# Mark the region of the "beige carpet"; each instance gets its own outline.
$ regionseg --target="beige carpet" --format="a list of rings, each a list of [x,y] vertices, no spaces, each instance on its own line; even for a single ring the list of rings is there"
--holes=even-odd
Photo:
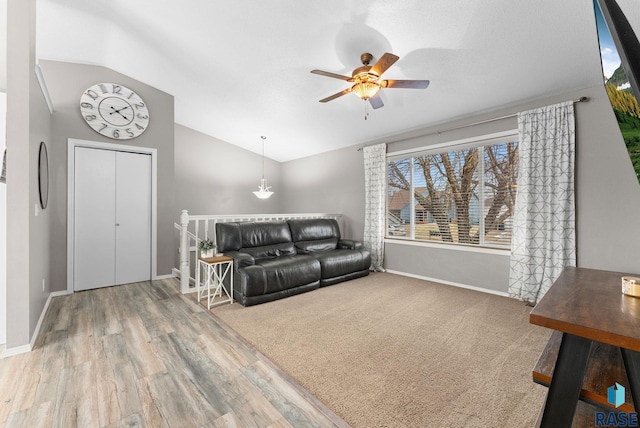
[[[212,312],[251,343],[341,417],[354,427],[528,427],[534,425],[547,390],[531,381],[531,371],[551,332],[528,323],[529,307],[512,299],[385,273],[376,273],[366,277],[281,300],[247,308],[234,304],[213,308]]]

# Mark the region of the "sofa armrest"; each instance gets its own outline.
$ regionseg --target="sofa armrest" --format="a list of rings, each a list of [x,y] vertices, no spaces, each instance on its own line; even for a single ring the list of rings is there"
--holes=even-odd
[[[237,272],[238,269],[248,266],[254,265],[255,261],[254,257],[247,253],[236,251],[229,251],[224,253],[224,255],[233,258],[234,262],[234,270]]]
[[[361,242],[353,240],[347,239],[340,239],[338,243],[338,248],[341,249],[361,249],[363,248],[363,244]]]

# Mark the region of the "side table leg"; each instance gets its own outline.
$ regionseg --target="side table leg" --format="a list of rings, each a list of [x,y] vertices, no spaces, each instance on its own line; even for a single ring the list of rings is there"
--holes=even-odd
[[[195,276],[196,290],[197,302],[199,303],[201,299],[200,290],[200,263],[198,259],[196,259],[196,273],[195,271],[196,278]]]
[[[564,332],[550,386],[547,396],[540,427],[553,428],[571,427],[584,378],[587,363],[592,344],[591,340],[569,334]]]
[[[207,305],[207,309],[211,308],[212,295],[211,297],[211,289],[215,284],[214,278],[215,274],[215,265],[208,265],[208,276],[209,280],[208,284]]]
[[[623,348],[620,348],[622,355],[627,376],[630,386],[635,411],[638,412],[640,408],[640,352],[635,351]]]

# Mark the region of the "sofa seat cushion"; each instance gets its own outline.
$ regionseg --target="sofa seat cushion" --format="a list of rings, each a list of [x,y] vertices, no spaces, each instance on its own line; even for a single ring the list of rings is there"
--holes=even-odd
[[[294,244],[298,254],[309,254],[313,252],[320,251],[330,251],[336,249],[338,246],[338,238],[331,238],[329,239],[323,239],[307,241],[299,241]]]
[[[310,253],[310,256],[315,258],[320,262],[322,279],[331,278],[348,274],[350,273],[368,269],[370,264],[370,258],[367,251],[344,249],[339,249],[325,252],[322,251]]]
[[[285,256],[272,259],[265,259],[256,261],[256,266],[263,269],[265,282],[262,290],[262,294],[275,292],[319,281],[321,277],[321,269],[319,261],[312,257],[303,255],[297,255],[295,256]]]
[[[289,256],[296,255],[296,250],[292,242],[286,242],[288,243],[283,243],[271,245],[245,248],[242,248],[241,251],[252,256],[256,260],[278,258],[276,257]]]

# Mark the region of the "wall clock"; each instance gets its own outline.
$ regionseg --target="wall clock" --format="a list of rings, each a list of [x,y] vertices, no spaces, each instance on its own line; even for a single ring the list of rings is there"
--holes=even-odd
[[[112,83],[98,83],[85,90],[80,99],[80,111],[87,124],[95,131],[107,137],[115,139],[129,139],[137,137],[147,129],[149,122],[149,113],[146,105],[138,94],[124,86]]]

